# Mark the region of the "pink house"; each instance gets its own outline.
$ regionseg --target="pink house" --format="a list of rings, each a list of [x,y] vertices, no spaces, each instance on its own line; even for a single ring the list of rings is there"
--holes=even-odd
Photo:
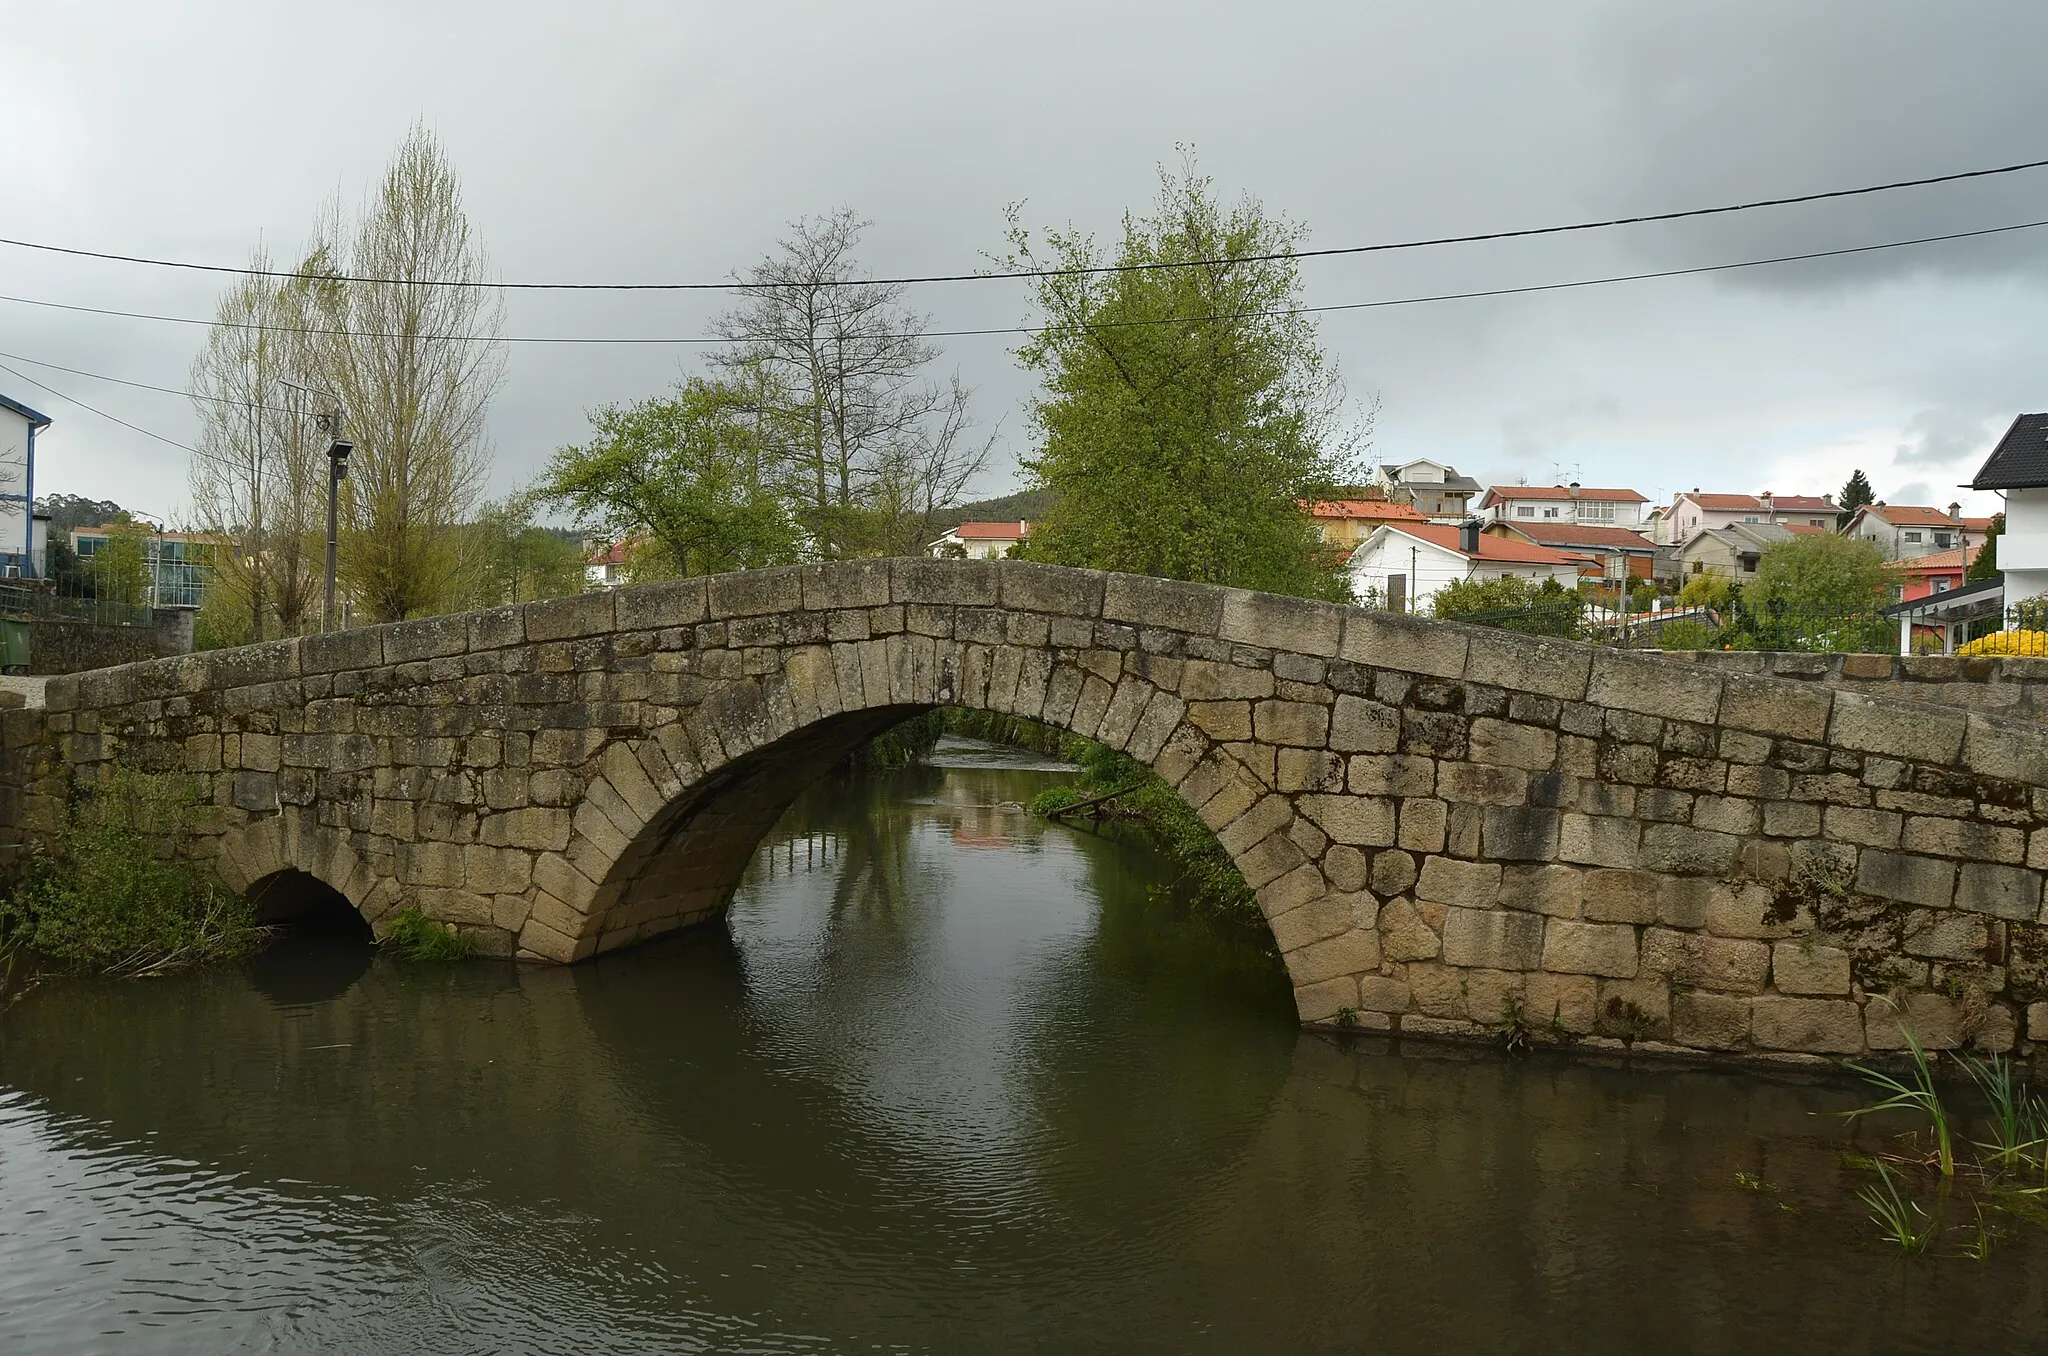
[[[1701,531],[1744,525],[1776,524],[1793,528],[1834,530],[1839,509],[1830,496],[1776,495],[1768,491],[1758,495],[1705,493],[1697,489],[1679,494],[1654,525],[1655,540],[1667,546],[1685,542]]]

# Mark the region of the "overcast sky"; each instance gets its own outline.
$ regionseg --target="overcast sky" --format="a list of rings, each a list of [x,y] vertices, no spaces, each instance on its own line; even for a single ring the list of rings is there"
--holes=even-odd
[[[504,280],[720,279],[767,251],[788,219],[848,204],[873,220],[863,259],[878,274],[967,271],[1000,243],[1005,203],[1022,200],[1027,221],[1110,233],[1184,141],[1227,194],[1250,193],[1332,246],[1713,205],[2048,157],[2048,4],[1905,0],[1640,0],[1088,3],[605,3],[102,4],[12,0],[0,92],[0,235],[134,254],[239,264],[258,240],[288,256],[328,196],[360,201],[414,119],[433,127],[460,170],[472,223]],[[1666,496],[1682,488],[1831,492],[1859,465],[1893,502],[1996,504],[1957,490],[2016,412],[2048,408],[2048,230],[1814,262],[1576,291],[1340,313],[1322,331],[1354,394],[1379,397],[1376,457],[1445,459],[1484,482],[1573,478]],[[2048,170],[1716,220],[1304,264],[1308,302],[1330,304],[1709,264],[2048,218]],[[491,422],[497,494],[520,486],[558,445],[581,440],[589,408],[658,392],[699,361],[700,349],[516,346]],[[185,455],[1,371],[0,390],[56,418],[39,445],[38,490],[84,493],[175,519],[186,503]],[[0,303],[0,353],[181,388],[202,329]],[[219,278],[0,248],[0,294],[187,317],[211,315]],[[698,335],[721,305],[715,295],[512,295],[507,334]],[[1004,434],[983,492],[1015,486],[1028,388],[1001,337],[949,340],[944,363],[977,388],[978,417]],[[187,401],[0,359],[23,374],[180,443],[197,437]],[[1029,320],[1016,283],[921,288],[910,300],[945,329]]]

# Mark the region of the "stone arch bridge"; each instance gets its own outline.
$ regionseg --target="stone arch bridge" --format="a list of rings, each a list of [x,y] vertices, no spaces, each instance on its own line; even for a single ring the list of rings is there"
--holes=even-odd
[[[11,842],[50,826],[60,805],[117,761],[193,774],[216,809],[209,835],[184,846],[241,891],[301,871],[338,889],[374,924],[409,906],[458,928],[489,954],[567,963],[718,917],[760,838],[799,790],[859,742],[918,711],[946,703],[1037,719],[1122,749],[1153,767],[1213,828],[1258,896],[1308,1022],[1449,1035],[1524,1023],[1540,1034],[1716,1051],[1846,1053],[1899,1046],[1902,1019],[1934,1044],[2012,1048],[2031,1002],[2048,997],[2048,931],[2041,922],[2048,839],[2048,730],[2037,723],[1774,677],[1243,591],[1022,563],[895,560],[794,567],[659,584],[130,665],[51,680],[44,709],[8,713],[0,827]]]

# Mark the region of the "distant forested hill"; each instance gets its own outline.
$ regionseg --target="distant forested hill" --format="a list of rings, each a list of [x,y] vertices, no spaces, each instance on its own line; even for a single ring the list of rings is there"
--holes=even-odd
[[[35,508],[51,515],[51,535],[67,534],[76,528],[130,522],[130,513],[116,503],[60,493],[36,499]]]
[[[962,522],[976,521],[999,522],[1034,521],[1042,520],[1051,505],[1051,492],[1043,490],[1025,490],[1005,496],[964,504],[937,515],[934,520],[937,530],[948,530]]]

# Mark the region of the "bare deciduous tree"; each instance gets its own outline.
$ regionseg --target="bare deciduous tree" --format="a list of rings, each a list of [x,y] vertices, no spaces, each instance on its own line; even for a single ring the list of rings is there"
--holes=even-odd
[[[314,289],[323,329],[344,332],[321,340],[319,365],[357,447],[343,492],[344,535],[340,571],[357,604],[377,620],[396,620],[460,602],[469,541],[461,526],[479,500],[487,467],[484,418],[503,377],[502,306],[486,281],[486,260],[469,227],[453,167],[430,132],[416,124],[394,159],[344,251],[338,228],[329,231],[327,280]],[[340,273],[384,281],[340,282]]]
[[[248,614],[251,639],[262,640],[273,621],[281,635],[304,631],[318,580],[308,539],[319,510],[320,470],[306,387],[319,379],[305,329],[311,301],[306,279],[249,276],[239,280],[217,306],[217,323],[193,366],[191,380],[201,424],[201,446],[189,469],[194,526],[220,541],[209,555],[209,587],[222,590]],[[260,249],[252,258],[253,269],[268,269],[269,261]]]
[[[866,222],[845,208],[796,222],[776,250],[737,280],[742,303],[716,322],[727,348],[713,359],[735,389],[761,391],[764,441],[771,443],[816,554],[829,558],[916,551],[933,512],[953,502],[984,463],[993,439],[977,444],[967,436],[969,391],[956,380],[942,387],[922,377],[940,350],[918,335],[926,319],[900,306],[901,286],[865,281],[854,255]]]

